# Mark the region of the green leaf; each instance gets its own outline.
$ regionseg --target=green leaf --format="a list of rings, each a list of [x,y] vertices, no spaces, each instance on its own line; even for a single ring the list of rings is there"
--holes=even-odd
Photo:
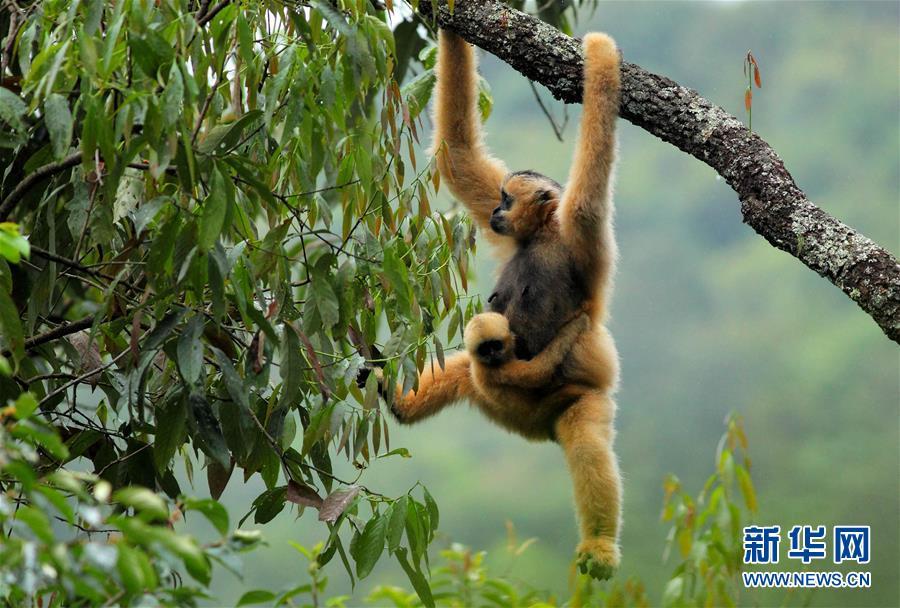
[[[39,404],[33,394],[29,392],[25,392],[18,397],[14,404],[14,410],[13,414],[17,420],[22,420],[30,417],[37,408]]]
[[[427,536],[426,527],[423,525],[422,516],[427,514],[424,509],[420,510],[418,504],[415,500],[410,499],[406,515],[406,534],[412,555],[417,566],[421,561],[424,556],[427,549]]]
[[[478,104],[482,121],[486,121],[490,115],[493,107],[493,101],[492,92],[489,83],[483,77],[479,77],[478,86]]]
[[[132,34],[128,39],[133,52],[132,56],[139,67],[151,78],[155,79],[160,69],[165,67],[174,59],[175,50],[169,42],[154,30],[147,30],[143,36]]]
[[[3,287],[0,287],[0,331],[0,335],[5,345],[13,354],[16,361],[20,360],[25,357],[24,340],[24,334],[18,311],[9,294]]]
[[[73,506],[68,502],[66,498],[62,493],[55,489],[46,485],[39,485],[36,489],[45,499],[54,506],[70,525],[74,523],[75,513]]]
[[[118,551],[117,570],[124,586],[129,593],[136,594],[145,588],[146,584],[142,567],[138,556],[138,552],[124,543],[119,543],[116,548]]]
[[[136,234],[140,235],[144,230],[156,216],[165,203],[171,202],[171,198],[164,196],[158,196],[149,201],[142,204],[136,209],[131,212],[131,218],[134,224]]]
[[[390,282],[397,297],[401,312],[408,312],[410,309],[410,299],[409,270],[403,262],[399,254],[395,245],[385,248],[383,265],[385,274],[387,278]]]
[[[164,408],[158,406],[156,413],[156,429],[153,442],[153,453],[157,471],[161,473],[167,469],[177,449],[184,442],[184,430],[187,417],[187,406],[183,396],[179,395],[175,398],[169,399]]]
[[[748,472],[744,466],[736,466],[736,472],[739,484],[746,506],[751,513],[756,512],[758,507],[758,504],[754,487],[752,481]]]
[[[26,441],[37,447],[43,448],[54,458],[61,461],[66,461],[69,455],[67,449],[60,438],[55,429],[36,424],[30,421],[26,421],[18,423],[10,429],[10,434],[15,438]]]
[[[285,323],[283,329],[284,340],[282,344],[283,353],[280,368],[282,380],[282,389],[280,401],[282,407],[289,407],[296,404],[299,399],[301,384],[305,375],[302,370],[304,366],[304,360],[301,353],[301,346],[299,338],[296,332],[290,324]]]
[[[15,518],[25,523],[31,530],[38,539],[45,543],[49,544],[53,542],[54,538],[50,522],[46,514],[36,507],[30,505],[26,505],[19,508],[15,513]]]
[[[220,156],[225,154],[242,141],[245,129],[264,114],[261,110],[253,110],[245,114],[239,119],[231,124],[219,125],[215,126],[198,147],[199,152],[206,154],[215,154]]]
[[[161,112],[163,120],[162,124],[164,129],[169,130],[176,124],[181,115],[184,98],[184,88],[182,76],[177,64],[173,63],[169,75],[168,82],[162,96]]]
[[[25,124],[22,118],[27,113],[27,106],[23,100],[17,95],[8,89],[0,86],[0,119],[17,131],[25,130]]]
[[[436,76],[434,70],[429,69],[424,71],[402,87],[401,94],[409,107],[410,120],[415,120],[417,117],[427,106],[433,91],[436,80]]]
[[[351,548],[351,554],[356,562],[356,570],[358,578],[364,578],[369,574],[380,557],[384,549],[388,524],[388,519],[381,515],[377,515],[368,521],[361,535],[357,541]]]
[[[177,364],[182,378],[187,385],[194,386],[198,384],[203,368],[203,353],[204,347],[201,338],[205,323],[205,316],[198,314],[191,318],[180,335],[177,346]]]
[[[270,602],[277,596],[273,593],[265,590],[253,590],[245,593],[241,596],[237,604],[238,607],[248,605],[266,603]]]
[[[410,454],[408,449],[404,448],[396,448],[378,457],[380,458],[386,458],[390,456],[399,456],[402,458],[412,458],[412,454]]]
[[[199,220],[198,235],[198,246],[204,251],[208,251],[215,243],[222,233],[229,205],[224,178],[218,169],[213,169],[209,192],[203,206]]]
[[[339,320],[339,300],[326,275],[321,275],[313,278],[312,289],[312,295],[321,318],[323,327],[329,329],[335,325]]]
[[[203,452],[208,456],[216,460],[221,465],[226,468],[230,466],[230,454],[223,435],[219,422],[214,415],[208,402],[202,394],[194,393],[188,397],[190,408],[190,419],[195,431],[193,438]]]
[[[237,459],[242,462],[250,453],[252,446],[258,435],[254,422],[251,416],[249,401],[249,388],[232,365],[230,359],[221,351],[214,347],[210,347],[222,374],[222,381],[229,396],[236,407],[238,411],[226,413],[222,418],[224,435],[228,444]],[[223,404],[220,411],[225,411],[232,406],[228,404]]]
[[[679,601],[682,596],[684,584],[684,578],[681,576],[676,576],[667,583],[663,591],[662,602],[665,606],[670,606],[679,605]]]
[[[264,524],[270,521],[284,509],[286,501],[286,486],[281,486],[267,491],[260,495],[254,502],[255,514],[254,519],[255,523]]]
[[[176,534],[170,530],[160,530],[159,538],[170,550],[181,558],[189,574],[194,578],[204,584],[208,584],[210,580],[211,568],[209,561],[193,538]]]
[[[136,512],[147,515],[150,519],[167,520],[169,516],[167,505],[163,499],[153,492],[146,488],[133,486],[134,487],[127,487],[117,491],[113,496],[114,501],[126,506],[134,508]]]
[[[49,95],[44,104],[45,116],[45,122],[50,138],[54,157],[60,159],[66,155],[70,147],[73,128],[73,118],[66,98],[61,95],[54,93]]]
[[[424,605],[429,608],[434,608],[435,604],[430,587],[422,572],[412,567],[406,558],[407,552],[405,548],[398,548],[395,555],[402,568],[407,575],[417,594]]]
[[[429,515],[429,520],[432,532],[437,530],[439,522],[439,511],[437,503],[430,494],[427,489],[423,488],[425,504]]]
[[[405,527],[409,498],[405,495],[395,501],[391,507],[390,518],[387,535],[388,550],[393,553],[399,547]]]
[[[211,499],[205,499],[187,498],[183,504],[185,510],[196,510],[203,514],[217,530],[223,536],[227,534],[229,530],[229,519],[227,511],[219,502]]]

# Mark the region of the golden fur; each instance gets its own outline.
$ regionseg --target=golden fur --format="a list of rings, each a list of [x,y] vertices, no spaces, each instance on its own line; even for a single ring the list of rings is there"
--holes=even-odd
[[[477,72],[473,49],[455,34],[441,30],[437,70],[435,151],[439,170],[454,195],[463,203],[508,269],[514,259],[526,249],[550,270],[536,278],[543,283],[559,269],[571,269],[581,295],[573,295],[545,319],[527,318],[528,309],[501,304],[505,314],[483,313],[472,318],[465,332],[466,351],[447,358],[443,369],[432,366],[420,376],[417,391],[404,394],[398,387],[391,408],[402,423],[415,423],[458,401],[468,400],[499,426],[533,440],[555,440],[562,446],[572,477],[582,539],[578,549],[582,569],[598,577],[608,577],[619,562],[618,538],[621,484],[613,447],[615,404],[611,397],[618,380],[618,359],[613,341],[603,324],[616,256],[609,189],[615,151],[615,124],[619,99],[619,56],[613,39],[601,33],[585,36],[584,108],[580,135],[566,189],[534,172],[509,173],[503,163],[489,156],[483,144],[477,105]],[[552,324],[553,332],[546,344],[540,344],[530,360],[515,357],[517,340],[529,338],[510,327],[528,327],[528,322]],[[506,285],[518,288],[520,275],[513,273]]]

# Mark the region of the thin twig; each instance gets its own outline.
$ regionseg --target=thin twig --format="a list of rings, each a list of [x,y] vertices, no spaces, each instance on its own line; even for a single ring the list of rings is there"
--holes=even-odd
[[[100,469],[95,475],[102,476],[104,472],[112,466],[118,464],[125,461],[129,459],[153,445],[152,443],[147,443],[133,451],[122,456],[117,459],[110,462]]]
[[[563,124],[558,126],[554,118],[542,100],[535,86],[534,81],[528,80],[530,87],[541,110],[548,120],[552,128],[557,139],[561,142],[563,142],[562,133],[566,126],[568,121],[568,113],[565,114]]]
[[[47,260],[59,263],[75,270],[101,278],[109,280],[116,280],[111,276],[83,265],[76,261],[45,250],[35,245],[31,245],[30,249],[32,253]]]
[[[57,395],[65,391],[69,388],[106,369],[113,365],[124,356],[130,352],[128,349],[125,349],[109,362],[97,368],[91,370],[75,378],[69,382],[56,389],[43,398],[40,403],[42,405]]]
[[[213,19],[216,15],[230,4],[230,0],[224,0],[197,19],[198,27],[203,27]]]
[[[82,158],[82,153],[79,151],[57,162],[51,163],[40,167],[26,176],[0,204],[0,221],[4,221],[20,200],[30,189],[40,181],[71,168],[80,163]]]
[[[58,327],[42,334],[30,338],[25,341],[25,349],[29,350],[43,344],[66,336],[91,327],[95,318],[93,315],[81,319]]]
[[[18,11],[14,8],[8,8],[9,18],[9,27],[5,45],[0,56],[0,80],[2,80],[5,74],[11,58],[14,45],[19,24],[18,21]]]

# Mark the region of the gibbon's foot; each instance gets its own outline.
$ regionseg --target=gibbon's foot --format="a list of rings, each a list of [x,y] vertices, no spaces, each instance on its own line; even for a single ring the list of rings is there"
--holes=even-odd
[[[396,401],[390,405],[390,409],[391,413],[394,417],[397,422],[401,424],[407,424],[408,421],[404,413],[399,410]]]
[[[356,379],[356,384],[361,389],[365,389],[369,376],[374,374],[377,382],[377,390],[380,397],[386,400],[388,395],[384,387],[384,383],[383,370],[380,366],[367,363],[365,366],[359,369]]]
[[[501,314],[488,312],[475,315],[466,326],[464,333],[464,341],[470,356],[487,366],[497,366],[511,359],[514,345],[513,336],[509,328],[508,320]]]
[[[360,368],[357,374],[356,381],[357,387],[361,389],[365,388],[368,378],[375,369],[367,364]]]
[[[577,549],[578,556],[577,560],[580,572],[598,580],[605,580],[611,578],[617,569],[620,559],[619,549],[614,540],[602,537],[582,541]]]
[[[368,364],[359,370],[356,380],[357,385],[360,389],[364,389],[369,376],[374,374],[377,380],[377,390],[379,395],[383,400],[388,401],[388,393],[384,385],[384,379],[381,367]],[[390,406],[390,412],[399,423],[404,424],[408,423],[406,416],[399,410],[396,400]]]

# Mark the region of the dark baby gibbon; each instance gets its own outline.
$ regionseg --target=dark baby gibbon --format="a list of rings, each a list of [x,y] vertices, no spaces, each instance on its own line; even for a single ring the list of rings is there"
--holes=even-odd
[[[619,55],[613,39],[601,33],[588,34],[584,39],[584,99],[580,135],[566,188],[534,171],[509,172],[501,162],[489,156],[483,144],[477,102],[477,71],[473,48],[453,32],[440,31],[437,71],[434,150],[441,175],[455,197],[464,203],[483,234],[494,247],[502,265],[496,290],[489,300],[490,311],[474,317],[465,329],[466,351],[447,358],[443,369],[428,365],[418,380],[418,390],[403,394],[398,386],[391,409],[401,423],[411,424],[433,415],[451,403],[468,400],[498,425],[532,440],[554,440],[563,447],[573,481],[582,538],[577,550],[581,569],[598,578],[609,578],[620,561],[619,541],[621,483],[617,461],[613,451],[615,404],[612,398],[618,379],[618,360],[613,340],[604,326],[617,249],[612,226],[611,175],[615,153],[615,125],[619,101]]]

